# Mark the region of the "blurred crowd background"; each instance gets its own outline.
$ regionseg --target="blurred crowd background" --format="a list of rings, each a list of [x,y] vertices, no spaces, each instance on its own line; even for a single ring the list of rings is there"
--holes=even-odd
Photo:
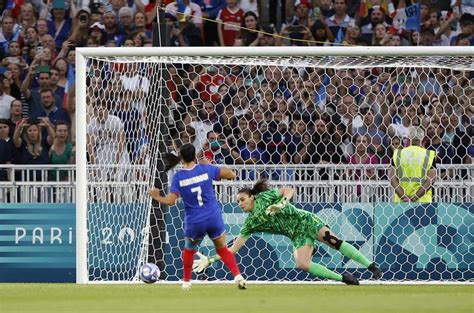
[[[195,1],[109,0],[12,0],[1,3],[0,60],[0,164],[71,164],[75,162],[75,47],[148,47],[153,45],[153,23],[157,21],[157,10],[164,10],[171,46],[316,46],[341,45],[386,46],[443,46],[472,45],[474,41],[474,2],[467,0],[450,1],[434,0],[419,3],[385,0],[199,0]],[[340,70],[296,67],[254,66],[213,66],[169,64],[168,103],[172,112],[171,139],[175,148],[185,142],[191,142],[198,148],[199,156],[215,163],[236,164],[389,164],[393,150],[406,144],[405,138],[410,126],[421,125],[426,131],[425,147],[436,150],[440,164],[457,164],[472,163],[474,156],[473,124],[474,104],[474,72],[432,68],[376,68]],[[143,100],[153,92],[149,74],[139,63],[126,66],[105,65],[99,62],[88,79],[88,103],[92,104],[88,124],[88,157],[92,164],[143,164],[148,142],[146,126],[149,122]],[[67,173],[58,173],[52,179],[68,180]],[[378,178],[376,171],[367,171],[366,178]],[[0,172],[0,180],[6,180],[6,172]]]

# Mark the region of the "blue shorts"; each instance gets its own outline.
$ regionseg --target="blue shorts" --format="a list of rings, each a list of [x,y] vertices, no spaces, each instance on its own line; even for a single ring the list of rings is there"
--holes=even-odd
[[[194,241],[202,240],[207,233],[210,239],[214,239],[221,236],[225,231],[225,226],[221,213],[211,216],[203,221],[196,223],[188,223],[185,227],[185,237],[187,237]]]

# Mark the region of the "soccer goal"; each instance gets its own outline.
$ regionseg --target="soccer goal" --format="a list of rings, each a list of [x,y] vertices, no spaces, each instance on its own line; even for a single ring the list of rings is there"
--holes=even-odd
[[[147,192],[152,185],[167,192],[170,172],[165,174],[162,154],[177,151],[183,143],[193,143],[202,158],[234,168],[238,174],[237,181],[217,183],[215,187],[222,205],[230,245],[246,217],[235,204],[236,191],[262,178],[268,179],[273,187],[290,186],[297,190],[292,202],[298,207],[317,213],[338,234],[380,265],[384,273],[383,282],[472,282],[474,258],[472,247],[474,216],[474,173],[472,149],[472,100],[474,96],[474,49],[469,47],[295,47],[224,48],[202,47],[194,48],[76,48],[77,173],[77,283],[138,282],[138,268],[148,262],[158,264],[164,282],[177,282],[181,279],[184,213],[181,202],[171,207],[160,206],[148,197]],[[422,126],[426,133],[425,144],[438,151],[441,161],[437,165],[438,179],[433,189],[433,202],[429,204],[395,204],[387,173],[393,151],[404,144],[408,129],[415,125]],[[318,281],[295,268],[292,244],[288,239],[277,235],[261,234],[251,238],[236,257],[248,281],[297,283]],[[366,270],[323,245],[318,245],[313,260],[339,272],[350,272],[363,280],[371,277]],[[195,279],[220,282],[232,278],[218,261]],[[214,254],[212,242],[205,240],[199,249],[203,254]]]

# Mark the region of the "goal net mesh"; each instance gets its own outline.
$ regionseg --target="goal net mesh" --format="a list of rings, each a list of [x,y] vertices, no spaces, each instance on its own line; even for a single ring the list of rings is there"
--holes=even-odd
[[[438,56],[420,57],[329,56],[315,57],[150,57],[87,57],[87,204],[88,272],[90,281],[138,281],[137,271],[143,263],[151,262],[159,265],[164,281],[179,281],[182,276],[181,252],[184,246],[184,209],[181,202],[171,207],[165,207],[151,201],[147,194],[150,187],[156,186],[166,193],[172,173],[163,172],[162,153],[176,151],[184,143],[194,143],[200,157],[237,170],[237,180],[216,182],[215,188],[223,207],[228,244],[237,236],[246,216],[236,205],[235,196],[239,188],[252,185],[257,179],[268,178],[273,187],[289,186],[297,189],[292,202],[298,207],[316,213],[342,238],[357,247],[368,258],[377,262],[385,273],[383,280],[435,280],[468,281],[473,279],[474,251],[472,247],[473,229],[473,139],[474,60],[472,55],[463,57]],[[438,174],[431,204],[393,203],[393,190],[387,177],[394,149],[407,145],[406,137],[411,126],[418,126],[425,130],[424,146],[437,152],[436,170]],[[295,267],[292,243],[288,238],[270,234],[254,234],[236,258],[247,279],[258,281],[318,281]],[[350,272],[363,280],[371,277],[365,269],[322,244],[315,246],[314,261],[339,272]],[[232,278],[219,261],[194,279],[221,280]],[[205,254],[215,254],[212,242],[206,238],[198,249]]]

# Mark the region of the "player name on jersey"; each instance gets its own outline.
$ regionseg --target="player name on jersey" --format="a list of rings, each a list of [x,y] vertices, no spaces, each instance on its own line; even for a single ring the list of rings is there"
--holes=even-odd
[[[182,187],[188,186],[190,185],[199,183],[205,181],[209,179],[209,177],[207,173],[205,173],[200,175],[179,181],[179,186]]]

